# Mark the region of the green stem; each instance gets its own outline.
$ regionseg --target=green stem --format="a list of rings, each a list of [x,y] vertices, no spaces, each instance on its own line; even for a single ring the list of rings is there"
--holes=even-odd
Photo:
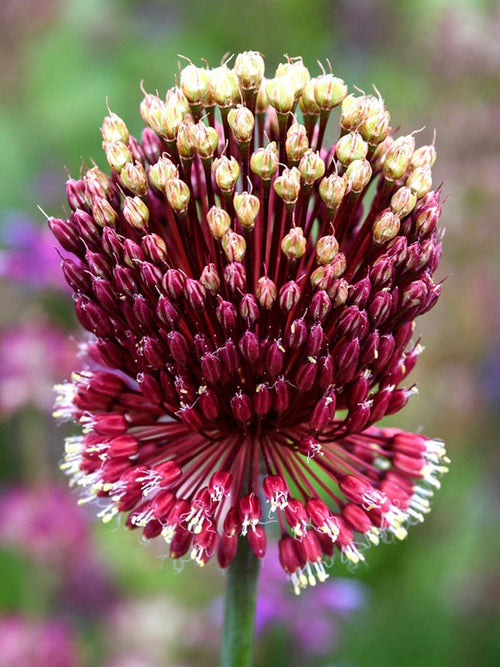
[[[221,662],[221,667],[251,667],[253,660],[254,628],[255,622],[255,607],[257,595],[257,585],[260,561],[252,552],[247,539],[239,539],[237,554],[227,569],[224,622],[222,639]]]

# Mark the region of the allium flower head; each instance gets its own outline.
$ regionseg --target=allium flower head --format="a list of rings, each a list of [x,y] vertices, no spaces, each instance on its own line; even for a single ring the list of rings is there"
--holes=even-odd
[[[423,436],[373,425],[404,406],[415,389],[402,386],[422,347],[412,342],[415,318],[435,305],[442,288],[432,279],[442,250],[436,227],[441,209],[439,193],[431,189],[435,146],[415,147],[415,135],[392,136],[388,112],[380,95],[349,94],[345,82],[329,72],[312,77],[300,58],[287,58],[267,80],[261,54],[246,52],[214,69],[188,64],[164,98],[147,92],[139,108],[146,127],[138,141],[121,118],[110,111],[102,123],[103,147],[112,172],[109,177],[95,165],[65,185],[72,212],[68,220],[49,218],[49,225],[62,247],[76,258],[62,260],[63,271],[73,290],[77,317],[92,336],[86,344],[87,365],[60,389],[55,415],[80,422],[84,435],[68,439],[63,467],[83,493],[82,501],[97,499],[103,521],[124,513],[128,527],[142,529],[145,538],[164,537],[174,559],[189,553],[200,566],[216,555],[222,568],[230,564],[242,536],[258,557],[265,556],[264,504],[281,527],[280,561],[297,591],[327,577],[322,560],[337,551],[353,563],[364,560],[362,545],[376,544],[387,535],[405,538],[407,525],[422,520],[447,458],[442,444]],[[324,144],[327,122],[340,111],[340,131],[335,145]]]

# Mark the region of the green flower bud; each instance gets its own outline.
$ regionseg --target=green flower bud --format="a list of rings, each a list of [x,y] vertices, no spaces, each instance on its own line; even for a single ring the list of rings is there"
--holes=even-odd
[[[280,76],[267,81],[266,90],[268,102],[280,113],[288,113],[293,109],[295,102],[295,89],[294,84],[291,78],[284,76]]]
[[[302,180],[305,185],[312,185],[315,181],[323,176],[325,172],[325,164],[317,152],[315,152],[310,149],[305,152],[300,160],[298,167]]]
[[[306,115],[318,115],[320,112],[320,107],[316,101],[315,94],[315,87],[317,78],[313,78],[306,84],[299,100],[299,105],[302,112]]]
[[[103,227],[107,226],[115,228],[118,216],[108,200],[104,198],[97,197],[93,199],[92,206],[92,215],[95,221],[99,226]]]
[[[293,59],[289,62],[278,65],[275,74],[275,78],[286,78],[290,80],[293,86],[295,99],[297,99],[302,93],[310,78],[310,74],[308,70],[304,65],[301,56]]]
[[[196,152],[196,126],[190,116],[186,116],[179,126],[177,134],[177,149],[180,156],[185,159],[188,160],[193,158]]]
[[[237,55],[234,66],[234,70],[239,82],[239,86],[244,90],[253,90],[258,89],[263,79],[265,68],[264,60],[260,53],[253,51],[246,51]]]
[[[109,194],[111,189],[108,177],[96,166],[86,172],[84,176],[84,180],[86,184],[86,190],[85,197],[89,206],[91,206],[93,197],[97,194],[103,198],[106,198]]]
[[[409,166],[415,147],[415,140],[413,136],[410,135],[396,138],[388,150],[383,163],[383,170],[386,180],[394,181],[402,177],[406,172]]]
[[[210,78],[210,92],[215,103],[222,107],[228,107],[237,104],[240,100],[240,92],[237,77],[233,70],[230,70],[225,64],[212,70]]]
[[[382,169],[385,158],[389,150],[394,142],[394,139],[389,135],[377,146],[372,156],[371,161],[372,167],[375,172]]]
[[[258,90],[256,101],[256,107],[255,111],[257,114],[261,113],[261,114],[266,112],[268,106],[267,91],[266,93],[267,85],[267,78],[263,77],[261,84]]]
[[[220,280],[215,264],[211,263],[204,267],[199,279],[201,284],[205,289],[208,293],[215,294],[220,290]]]
[[[149,168],[149,177],[152,184],[159,190],[165,193],[166,191],[167,182],[172,179],[177,179],[179,175],[177,166],[166,156],[161,156],[157,162]]]
[[[310,278],[311,284],[314,287],[318,289],[324,289],[328,291],[331,286],[332,281],[340,277],[344,272],[346,268],[346,262],[344,254],[340,252],[338,252],[330,263],[320,266],[313,271]]]
[[[120,173],[124,166],[128,163],[132,161],[132,157],[129,148],[121,142],[104,142],[103,146],[106,156],[106,158],[111,169],[117,173]]]
[[[410,187],[400,187],[393,195],[390,202],[392,213],[396,215],[401,219],[407,216],[414,208],[416,204],[417,197]]]
[[[251,170],[257,175],[261,177],[264,181],[272,179],[277,170],[279,160],[277,147],[275,142],[271,142],[268,146],[259,148],[251,155],[250,162]]]
[[[255,225],[256,219],[259,213],[260,207],[260,202],[259,198],[246,192],[234,195],[233,202],[238,220],[245,231],[252,231]]]
[[[255,293],[255,295],[261,306],[266,309],[270,309],[276,300],[277,294],[277,289],[276,284],[272,280],[265,276],[262,276],[257,282]]]
[[[136,162],[135,164],[127,163],[120,172],[120,180],[125,187],[136,195],[141,196],[146,195],[148,187],[146,173],[144,167],[141,163]]]
[[[301,174],[297,168],[293,167],[292,169],[285,168],[280,176],[274,180],[273,186],[276,193],[287,205],[293,205],[297,200],[300,192],[301,182]]]
[[[382,100],[371,96],[367,97],[368,103],[366,115],[359,127],[359,131],[362,136],[370,145],[375,146],[381,143],[388,135],[391,129],[390,124],[390,113],[386,110]]]
[[[373,224],[372,234],[374,242],[379,245],[391,240],[398,234],[400,227],[400,218],[387,208],[377,216]]]
[[[223,209],[215,205],[210,208],[207,214],[207,222],[213,237],[217,240],[221,241],[226,233],[230,229],[231,221],[229,214]]]
[[[347,86],[343,80],[330,74],[326,74],[316,77],[314,88],[314,97],[317,104],[321,109],[329,111],[333,108],[337,106],[343,101],[347,94]]]
[[[345,177],[333,172],[332,174],[321,181],[319,187],[319,194],[327,209],[334,211],[338,209],[347,191],[347,181]]]
[[[420,167],[432,167],[436,159],[437,154],[434,145],[425,145],[427,146],[422,146],[415,150],[412,156],[410,163],[410,167],[413,169]]]
[[[336,146],[336,154],[338,158],[344,165],[348,165],[354,160],[365,160],[368,150],[368,145],[357,131],[353,131],[340,138]]]
[[[362,123],[364,121],[368,111],[369,102],[367,96],[363,95],[357,97],[351,93],[343,100],[341,110],[340,124],[343,129],[347,131],[357,130],[357,129]]]
[[[140,114],[145,124],[149,125],[154,128],[151,124],[151,115],[153,111],[163,106],[163,102],[159,98],[158,96],[146,93],[143,99],[140,104]]]
[[[219,141],[219,136],[215,128],[205,125],[201,120],[196,126],[195,143],[197,152],[202,159],[211,159],[217,149]]]
[[[227,193],[233,191],[240,175],[240,167],[238,162],[234,157],[228,158],[225,156],[214,160],[212,168],[216,182],[221,191]]]
[[[180,79],[180,87],[183,94],[190,104],[198,105],[203,103],[208,93],[210,84],[210,74],[208,70],[190,64],[181,70]]]
[[[127,222],[139,231],[146,232],[149,219],[149,210],[145,203],[137,196],[135,197],[125,197],[123,209],[123,214]]]
[[[357,193],[362,192],[369,182],[372,175],[372,170],[370,162],[366,160],[355,160],[350,163],[346,170],[345,175],[350,191]]]
[[[337,240],[333,234],[324,236],[318,239],[316,246],[316,259],[318,264],[323,265],[329,264],[337,254],[339,250],[339,245]]]
[[[184,119],[185,115],[183,108],[172,103],[165,104],[161,110],[160,121],[160,131],[159,133],[169,141],[173,141],[176,140],[178,130]]]
[[[237,107],[230,110],[228,114],[228,122],[235,140],[239,143],[248,144],[252,139],[255,122],[253,114],[248,108],[242,105],[238,105]]]
[[[222,239],[222,247],[228,261],[231,262],[242,262],[245,256],[246,250],[246,242],[244,237],[229,229],[224,235]]]
[[[281,242],[281,249],[289,261],[296,261],[302,257],[305,253],[307,243],[301,227],[292,227],[289,232],[289,233],[284,236]]]
[[[110,112],[103,120],[101,131],[104,142],[121,142],[127,146],[129,139],[129,132],[126,124],[117,114]]]
[[[413,168],[410,172],[406,180],[406,184],[416,195],[418,200],[425,195],[432,189],[432,173],[430,167],[426,166]]]
[[[174,86],[167,91],[165,101],[167,105],[171,104],[179,107],[182,111],[184,117],[190,112],[190,108],[189,103],[182,91],[178,86]]]
[[[290,162],[294,163],[298,163],[309,147],[309,143],[305,126],[295,122],[290,127],[287,133],[287,137],[285,145],[287,157]]]
[[[177,212],[182,213],[186,211],[190,200],[190,192],[189,188],[185,182],[178,178],[168,180],[166,187],[166,196],[171,207]]]
[[[335,285],[327,291],[330,298],[334,306],[337,307],[345,304],[349,295],[349,284],[345,279],[341,278],[342,279],[337,280]]]

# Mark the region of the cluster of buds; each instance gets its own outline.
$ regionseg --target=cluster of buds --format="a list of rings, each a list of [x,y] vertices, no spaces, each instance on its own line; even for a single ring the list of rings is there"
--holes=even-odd
[[[257,558],[266,554],[265,518],[276,515],[281,530],[280,561],[297,591],[327,576],[322,560],[337,551],[354,564],[364,559],[363,547],[389,536],[404,539],[409,523],[422,520],[448,461],[442,444],[419,435],[374,425],[404,407],[415,388],[402,386],[422,348],[412,342],[415,318],[434,306],[442,288],[433,278],[442,251],[439,232],[440,193],[431,189],[435,146],[416,147],[414,135],[394,137],[381,95],[349,94],[343,80],[328,72],[312,77],[300,58],[288,58],[267,81],[260,53],[239,53],[231,70],[225,63],[214,69],[187,64],[165,98],[146,93],[140,108],[145,127],[139,140],[132,136],[123,120],[110,111],[102,125],[103,146],[112,174],[93,167],[65,184],[72,213],[67,220],[50,218],[49,225],[63,249],[74,256],[62,260],[63,273],[73,290],[77,318],[91,335],[85,344],[86,367],[60,388],[55,415],[80,422],[84,434],[68,439],[63,468],[82,492],[82,502],[97,499],[104,522],[123,513],[130,528],[141,529],[145,538],[163,537],[174,559],[189,554],[201,566],[215,555],[223,568],[232,561],[240,539],[247,539]],[[340,133],[335,145],[323,145],[329,118],[334,107],[340,107]],[[373,186],[369,205],[363,209],[366,192]]]

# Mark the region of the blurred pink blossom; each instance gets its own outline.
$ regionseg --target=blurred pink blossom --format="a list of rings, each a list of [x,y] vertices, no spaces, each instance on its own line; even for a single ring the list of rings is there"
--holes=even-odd
[[[51,619],[42,622],[15,616],[8,616],[0,619],[0,660],[2,667],[79,667],[81,663],[78,654],[75,638],[71,629],[63,620]]]

